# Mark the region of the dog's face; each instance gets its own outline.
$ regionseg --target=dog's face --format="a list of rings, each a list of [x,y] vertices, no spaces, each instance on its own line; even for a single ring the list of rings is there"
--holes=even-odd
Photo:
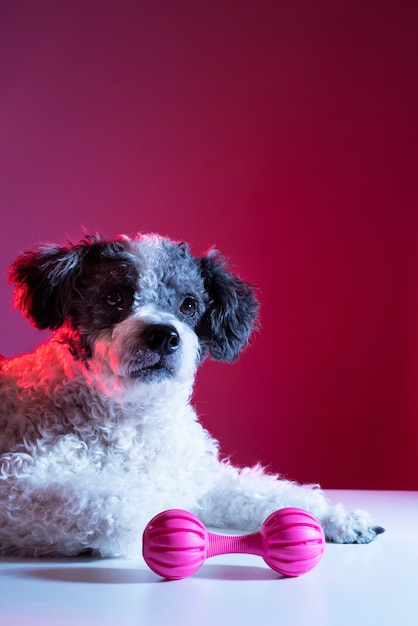
[[[215,359],[230,361],[236,359],[242,347],[246,345],[256,319],[257,305],[252,288],[230,272],[220,254],[213,252],[200,259],[193,256],[186,245],[156,236],[121,237],[111,242],[97,236],[90,236],[77,245],[68,247],[38,246],[21,255],[10,268],[10,280],[16,283],[15,303],[38,328],[59,329],[60,339],[66,342],[74,357],[93,365],[95,361],[106,362],[113,374],[127,379],[149,383],[157,383],[171,379],[178,381],[192,378],[199,362],[208,353]]]

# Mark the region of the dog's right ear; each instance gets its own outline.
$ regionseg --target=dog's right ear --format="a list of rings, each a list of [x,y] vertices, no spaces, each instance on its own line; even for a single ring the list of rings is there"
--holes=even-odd
[[[256,326],[258,311],[258,304],[253,286],[243,281],[229,270],[225,259],[217,250],[211,250],[208,255],[199,260],[201,272],[209,300],[208,306],[197,328],[197,333],[200,339],[203,350],[208,350],[210,355],[214,359],[227,362],[236,360],[242,348],[248,344],[249,337]]]
[[[62,325],[68,314],[71,303],[75,280],[81,270],[81,263],[91,247],[92,239],[89,239],[76,246],[62,247],[46,244],[36,246],[23,253],[9,268],[9,283],[15,283],[14,304],[38,329],[57,329]]]

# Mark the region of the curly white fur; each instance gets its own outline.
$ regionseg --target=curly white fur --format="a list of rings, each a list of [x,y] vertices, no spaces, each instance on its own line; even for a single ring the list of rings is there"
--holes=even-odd
[[[38,248],[17,261],[11,276],[22,291],[16,295],[16,303],[37,326],[55,328],[54,337],[31,354],[0,361],[0,554],[31,555],[74,555],[90,550],[103,556],[139,555],[143,528],[152,516],[166,508],[184,508],[195,512],[207,525],[256,530],[272,511],[288,505],[307,509],[322,522],[328,539],[339,542],[369,542],[381,531],[364,512],[349,513],[341,506],[331,507],[318,486],[302,486],[265,473],[261,467],[239,469],[220,459],[217,443],[200,424],[190,402],[196,368],[207,353],[222,360],[233,360],[248,339],[250,320],[256,318],[247,287],[247,311],[243,313],[245,287],[218,262],[208,270],[209,257],[199,260],[175,243],[156,237],[121,238],[111,251],[107,242],[92,239],[73,248]],[[115,285],[124,281],[129,272],[130,290],[120,287],[124,302],[115,319]],[[161,337],[149,336],[149,328],[171,329],[172,343],[161,348]],[[52,308],[64,311],[59,322]],[[231,305],[233,288],[239,295]],[[231,322],[232,306],[237,307]],[[106,316],[114,316],[106,326]],[[108,291],[101,289],[109,281]]]

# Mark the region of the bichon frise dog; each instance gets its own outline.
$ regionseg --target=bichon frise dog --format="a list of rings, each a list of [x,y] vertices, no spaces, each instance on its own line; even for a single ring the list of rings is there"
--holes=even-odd
[[[221,361],[233,361],[248,341],[256,320],[258,307],[252,288],[231,272],[220,254],[213,250],[203,258],[193,256],[186,245],[154,235],[122,236],[110,242],[95,234],[72,246],[39,245],[22,254],[10,267],[10,280],[16,284],[15,304],[37,328],[54,330],[52,338],[29,355],[0,360],[0,555],[76,555],[87,551],[104,556],[140,555],[142,532],[150,517],[167,508],[190,509],[208,525],[255,531],[272,511],[289,505],[306,509],[320,520],[329,541],[366,543],[383,530],[372,526],[369,516],[360,510],[350,514],[341,506],[331,506],[318,486],[302,486],[264,472],[260,467],[239,469],[219,457],[218,444],[200,424],[190,403],[195,371],[206,355]]]

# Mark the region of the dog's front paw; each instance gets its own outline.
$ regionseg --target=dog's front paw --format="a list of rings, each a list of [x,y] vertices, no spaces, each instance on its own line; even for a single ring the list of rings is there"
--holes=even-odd
[[[337,505],[321,520],[327,541],[338,543],[356,543],[361,544],[368,543],[374,540],[377,536],[386,530],[382,527],[373,525],[370,515],[366,512],[362,510],[357,510],[351,513],[347,512],[342,505]]]

